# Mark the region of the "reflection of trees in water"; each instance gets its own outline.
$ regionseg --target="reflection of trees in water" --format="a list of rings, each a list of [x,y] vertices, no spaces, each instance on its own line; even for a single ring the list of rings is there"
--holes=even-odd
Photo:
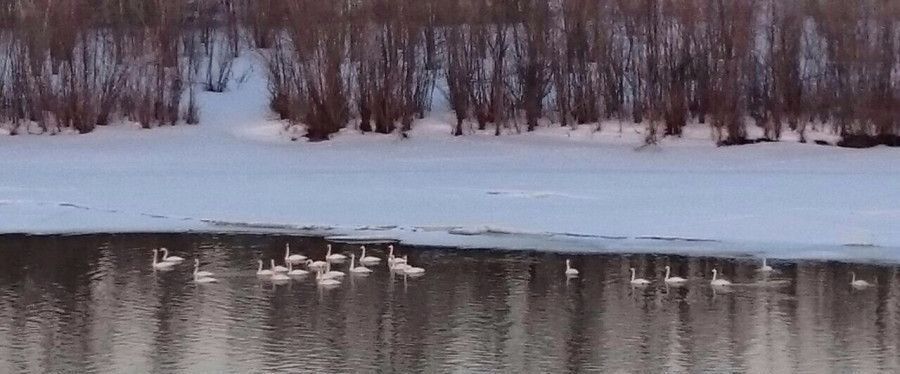
[[[314,259],[324,255],[324,242],[314,239],[254,236],[170,235],[94,236],[58,238],[6,237],[0,243],[0,369],[50,371],[67,368],[95,371],[247,371],[308,370],[317,372],[367,370],[408,372],[412,371],[491,370],[514,372],[594,371],[685,372],[735,370],[752,372],[841,370],[870,372],[897,369],[898,325],[897,269],[884,267],[808,262],[793,264],[777,263],[772,279],[791,279],[789,284],[763,287],[733,287],[730,293],[715,292],[708,285],[711,268],[718,268],[737,284],[757,281],[756,262],[652,255],[563,255],[519,252],[447,251],[398,248],[414,262],[428,266],[428,275],[413,280],[389,276],[383,265],[368,277],[347,280],[337,289],[321,289],[304,279],[279,286],[260,280],[253,273],[255,260],[283,256],[284,241]],[[188,264],[167,273],[154,273],[149,265],[150,248],[165,245],[187,258],[200,257],[223,282],[202,289],[191,283]],[[631,266],[648,279],[661,280],[666,265],[692,281],[685,287],[669,288],[657,283],[645,289],[632,289],[627,283]],[[848,287],[850,269],[869,279],[877,278],[879,286],[862,292]],[[565,258],[573,258],[583,277],[567,281],[562,275]],[[338,252],[357,247],[336,245]]]

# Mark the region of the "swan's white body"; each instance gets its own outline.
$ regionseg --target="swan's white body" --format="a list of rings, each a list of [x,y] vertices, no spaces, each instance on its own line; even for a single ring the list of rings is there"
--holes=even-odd
[[[633,268],[630,269],[631,273],[631,278],[630,283],[633,285],[647,285],[651,283],[649,280],[641,278],[636,278],[636,270]]]
[[[280,281],[289,281],[291,278],[286,275],[282,273],[276,273],[271,276],[270,280],[273,281],[279,282]]]
[[[299,264],[307,260],[307,257],[299,254],[290,255],[290,249],[289,244],[286,244],[285,249],[285,263],[288,264]]]
[[[401,258],[395,257],[394,252],[394,247],[393,245],[389,245],[389,249],[388,262],[389,266],[394,264],[405,263],[406,259],[405,258]]]
[[[666,265],[665,269],[666,269],[665,283],[670,284],[679,284],[687,282],[687,279],[679,277],[670,277],[670,267]]]
[[[394,263],[388,262],[388,266],[391,272],[400,273],[404,273],[406,269],[410,267],[408,264],[400,262],[396,262]]]
[[[332,254],[332,247],[329,243],[327,246],[327,252],[325,257],[327,262],[338,262],[346,260],[346,256],[342,254]]]
[[[289,270],[287,274],[291,276],[304,276],[309,274],[309,271],[300,269],[293,269],[293,266],[291,262],[287,262]]]
[[[425,269],[423,268],[411,266],[407,266],[404,270],[404,274],[412,276],[422,275],[425,273]]]
[[[200,263],[199,259],[195,259],[195,265],[193,274],[195,278],[199,278],[210,277],[214,274],[213,273],[208,271],[200,271],[199,268]]]
[[[372,272],[372,270],[364,266],[355,266],[355,254],[351,254],[351,261],[349,271],[355,274],[361,275],[364,274],[368,274]]]
[[[324,277],[326,276],[324,274],[321,270],[317,272],[316,280],[318,285],[323,286],[335,286],[340,285],[340,281],[333,278]]]
[[[174,266],[174,262],[157,262],[157,259],[159,250],[155,249],[153,250],[154,254],[152,265],[153,269],[166,270],[170,269]]]
[[[857,288],[864,288],[873,286],[873,284],[868,282],[864,280],[857,280],[856,277],[855,272],[851,272],[852,278],[850,285]]]
[[[571,260],[567,258],[566,263],[565,276],[572,277],[577,276],[579,275],[579,271],[571,266]]]
[[[184,258],[177,256],[168,256],[168,252],[167,248],[164,247],[160,249],[162,251],[163,255],[162,260],[163,262],[167,262],[178,263],[184,261]]]
[[[360,263],[364,265],[373,265],[377,264],[381,262],[381,259],[377,257],[371,256],[366,256],[366,248],[365,246],[361,246],[362,253],[361,254],[360,259]]]
[[[278,265],[275,265],[275,263],[274,259],[271,259],[270,265],[270,269],[277,273],[285,273],[289,271],[290,270],[286,267]]]
[[[717,279],[717,273],[718,273],[717,269],[712,269],[713,277],[710,283],[713,286],[729,286],[733,284],[729,281],[725,279]]]
[[[426,272],[424,268],[416,267],[409,265],[407,256],[405,254],[402,263],[395,264],[395,269],[398,265],[402,267],[403,274],[413,276],[422,275]]]
[[[219,281],[215,278],[213,278],[208,276],[202,277],[195,274],[194,277],[194,282],[197,283],[214,283]]]
[[[327,262],[325,261],[320,261],[306,260],[307,268],[315,270],[316,269],[323,269],[327,266]]]
[[[762,261],[762,265],[761,267],[757,269],[757,271],[764,272],[770,272],[774,270],[771,266],[767,265],[767,261],[765,257],[763,257]]]
[[[263,269],[263,262],[262,260],[258,260],[258,264],[259,264],[257,273],[255,273],[259,276],[271,276],[275,273],[271,270],[267,269]]]
[[[346,275],[344,272],[338,271],[332,271],[330,267],[330,263],[328,263],[325,268],[323,276],[326,278],[340,278],[345,276]]]

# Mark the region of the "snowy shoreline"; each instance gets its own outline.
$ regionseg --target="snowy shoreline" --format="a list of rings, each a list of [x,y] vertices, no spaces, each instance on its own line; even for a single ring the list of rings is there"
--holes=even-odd
[[[200,94],[202,124],[141,130],[135,125],[113,125],[85,135],[29,136],[0,136],[0,233],[180,232],[245,230],[254,223],[328,235],[387,237],[412,244],[470,247],[575,250],[614,249],[759,254],[781,258],[812,257],[900,262],[900,151],[885,147],[862,150],[784,142],[720,148],[711,143],[706,126],[689,127],[682,139],[664,138],[659,147],[641,148],[642,136],[635,127],[619,132],[612,124],[597,132],[585,125],[577,128],[542,127],[533,133],[494,137],[480,133],[451,137],[451,122],[440,111],[416,123],[407,140],[395,135],[360,134],[348,128],[326,143],[293,142],[280,121],[270,120],[265,80],[257,76],[223,94]],[[637,239],[646,237],[703,239],[710,242]],[[846,244],[873,245],[869,247],[850,247]]]
[[[109,224],[107,218],[97,218],[97,226],[73,225],[62,227],[24,228],[20,230],[10,227],[0,227],[0,238],[5,235],[56,236],[107,234],[224,234],[283,235],[321,238],[336,242],[357,243],[397,242],[407,245],[462,249],[476,249],[542,251],[559,253],[598,254],[652,254],[681,256],[755,259],[761,257],[790,261],[834,261],[852,263],[900,265],[900,247],[889,247],[869,244],[851,243],[835,245],[762,242],[730,242],[713,239],[643,235],[637,237],[556,232],[526,232],[494,227],[419,227],[377,226],[343,227],[265,223],[230,222],[182,217],[171,217],[149,214],[138,214],[139,219],[119,220],[117,225]],[[121,215],[125,212],[110,210],[97,210],[63,202],[60,207],[92,212],[78,216],[86,222],[90,221],[89,216],[109,214]],[[13,203],[0,201],[0,212]],[[59,212],[46,212],[53,215]]]
[[[900,265],[900,248],[869,245],[803,245],[779,243],[728,243],[714,240],[666,237],[620,237],[585,235],[565,233],[511,233],[485,228],[481,233],[459,234],[427,228],[369,230],[364,228],[344,229],[330,227],[312,228],[292,228],[287,225],[233,225],[220,223],[215,225],[198,226],[178,230],[147,226],[141,228],[106,231],[102,229],[73,231],[57,230],[22,232],[0,232],[0,240],[5,236],[70,236],[93,235],[166,234],[279,235],[319,238],[338,243],[399,243],[412,246],[467,250],[531,251],[587,255],[610,254],[644,254],[743,259],[756,262],[761,257],[789,262],[804,261],[832,261],[876,265]]]

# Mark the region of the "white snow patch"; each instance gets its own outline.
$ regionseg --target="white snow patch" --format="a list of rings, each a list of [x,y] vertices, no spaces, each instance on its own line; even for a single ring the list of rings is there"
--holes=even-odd
[[[397,135],[360,134],[357,129],[345,129],[326,142],[292,141],[283,123],[270,119],[263,69],[252,69],[252,58],[241,58],[235,71],[250,71],[250,80],[222,94],[200,94],[202,124],[142,130],[133,124],[107,126],[82,136],[0,136],[0,232],[49,233],[179,231],[242,231],[311,234],[360,239],[397,240],[412,244],[574,251],[649,251],[673,253],[765,254],[771,257],[900,261],[900,210],[893,207],[900,199],[900,150],[884,147],[860,150],[784,142],[720,148],[713,145],[707,125],[690,124],[681,138],[664,138],[658,146],[637,151],[644,137],[642,127],[613,121],[570,128],[542,127],[531,133],[508,131],[500,138],[468,126],[466,136],[452,137],[452,116],[440,112],[417,122],[406,140]],[[810,129],[806,138],[834,136],[825,129]]]

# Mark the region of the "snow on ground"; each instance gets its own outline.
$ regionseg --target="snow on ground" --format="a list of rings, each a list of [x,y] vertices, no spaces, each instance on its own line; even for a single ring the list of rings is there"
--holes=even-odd
[[[589,125],[577,129],[543,128],[535,133],[495,137],[482,133],[450,137],[449,116],[435,115],[419,122],[406,140],[396,135],[361,135],[347,129],[328,142],[291,141],[280,122],[268,120],[265,83],[256,71],[248,81],[224,94],[202,94],[202,125],[141,130],[135,125],[112,126],[87,135],[0,136],[0,232],[55,233],[145,231],[275,231],[331,235],[337,238],[397,239],[417,244],[593,251],[645,251],[729,254],[765,254],[776,257],[900,262],[900,151],[884,147],[860,150],[783,142],[718,148],[709,139],[709,130],[699,125],[690,129],[684,139],[665,139],[659,147],[639,148],[643,137],[635,127],[606,124],[598,133]]]

